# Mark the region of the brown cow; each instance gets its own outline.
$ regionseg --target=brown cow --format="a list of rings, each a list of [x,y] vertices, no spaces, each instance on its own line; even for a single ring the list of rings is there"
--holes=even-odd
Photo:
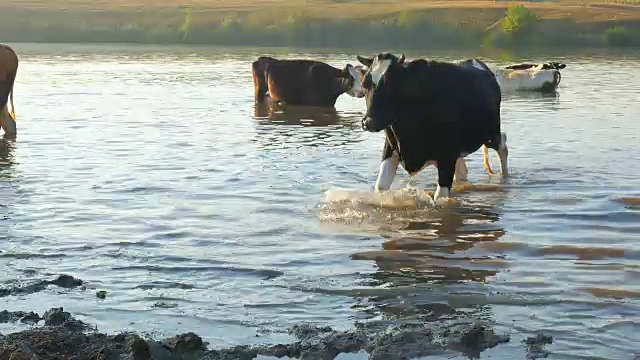
[[[267,93],[275,102],[293,105],[301,105],[329,107],[333,107],[338,97],[344,93],[357,98],[365,97],[360,83],[362,70],[348,63],[342,70],[322,62],[311,60],[284,60],[262,56],[252,63],[252,69],[256,103],[264,103]]]
[[[16,137],[17,129],[15,119],[15,108],[13,102],[13,89],[19,63],[18,56],[12,48],[6,45],[0,44],[0,126],[4,131],[6,137]],[[9,100],[11,104],[11,112],[9,112],[8,105]]]

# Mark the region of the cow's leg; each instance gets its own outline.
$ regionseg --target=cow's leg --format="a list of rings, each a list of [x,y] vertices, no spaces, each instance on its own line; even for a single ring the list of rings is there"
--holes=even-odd
[[[12,97],[13,83],[14,75],[8,77],[4,77],[4,79],[0,79],[0,126],[4,131],[5,137],[15,137],[17,132],[17,128],[16,123],[14,118],[8,110],[9,100],[13,102]],[[12,113],[16,113],[13,109],[13,105],[12,104]],[[0,74],[2,71],[0,68]]]
[[[383,159],[380,165],[378,175],[375,186],[375,191],[378,192],[382,191],[389,190],[392,184],[398,168],[399,164],[399,157],[397,153],[391,147],[386,141],[383,151]]]
[[[482,149],[484,160],[484,166],[490,174],[494,174],[490,166],[489,162],[489,158],[488,149],[489,147],[495,150],[499,158],[502,176],[508,176],[508,155],[507,136],[505,132],[501,132],[495,141],[493,141],[488,144],[483,144]]]
[[[265,73],[263,67],[265,66],[255,62],[252,65],[252,72],[254,87],[254,99],[256,103],[263,103],[268,92],[268,87],[266,78]]]
[[[468,175],[468,169],[464,157],[459,157],[456,162],[454,180],[457,181],[461,182],[463,181],[467,181]]]
[[[7,104],[5,105],[0,112],[0,126],[4,131],[5,137],[15,137],[17,132],[17,128],[16,123],[11,114],[9,113]]]
[[[438,175],[438,185],[435,193],[434,194],[434,202],[441,198],[445,199],[450,197],[450,191],[452,187],[454,175],[455,174],[457,158],[452,158],[450,159],[440,159],[437,161]]]
[[[501,176],[508,176],[509,171],[508,170],[508,156],[507,135],[504,131],[500,135],[500,141],[498,147],[497,153],[499,158],[501,169]]]

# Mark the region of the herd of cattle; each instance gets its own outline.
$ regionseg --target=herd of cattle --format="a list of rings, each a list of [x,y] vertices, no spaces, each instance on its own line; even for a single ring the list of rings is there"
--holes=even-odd
[[[477,58],[454,62],[447,62],[419,59],[407,62],[404,55],[398,57],[389,53],[380,53],[373,57],[356,56],[361,65],[354,66],[348,63],[342,70],[320,61],[279,59],[262,56],[252,63],[255,103],[262,104],[269,101],[282,104],[333,107],[339,96],[345,93],[356,98],[365,98],[366,108],[361,127],[368,132],[385,131],[386,138],[382,153],[382,158],[375,186],[376,191],[389,190],[400,164],[411,176],[434,164],[438,171],[438,184],[433,200],[449,198],[453,182],[466,180],[468,172],[464,157],[482,148],[485,168],[492,175],[488,153],[489,147],[497,152],[503,177],[508,174],[508,158],[507,135],[501,131],[500,111],[503,91],[524,90],[555,91],[561,79],[560,71],[567,65],[554,62],[542,64],[516,64],[494,71]]]
[[[438,185],[433,199],[448,198],[454,180],[463,181],[467,179],[467,168],[464,157],[482,148],[485,168],[493,175],[489,162],[488,148],[495,150],[499,157],[502,175],[508,175],[507,159],[508,155],[507,136],[501,129],[500,109],[503,91],[524,90],[555,91],[561,79],[560,71],[566,64],[555,63],[514,65],[493,71],[484,63],[477,59],[449,62],[419,59],[411,61],[388,53],[381,53],[371,57],[356,56],[361,65],[348,64],[341,69],[316,60],[290,60],[260,57],[252,63],[255,103],[262,104],[268,101],[289,105],[307,105],[325,107],[334,107],[338,97],[345,93],[356,98],[365,98],[366,111],[362,121],[362,129],[371,132],[385,131],[386,139],[382,154],[382,160],[375,186],[376,191],[389,190],[400,163],[411,176],[434,164],[438,171]],[[11,47],[0,43],[0,125],[6,137],[15,137],[17,132],[13,92],[19,61],[17,54]]]

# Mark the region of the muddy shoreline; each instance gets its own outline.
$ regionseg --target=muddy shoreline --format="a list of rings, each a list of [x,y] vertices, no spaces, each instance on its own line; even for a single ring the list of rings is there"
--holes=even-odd
[[[0,311],[0,323],[22,323],[32,325],[30,329],[0,336],[0,360],[119,360],[209,360],[254,359],[259,355],[275,358],[284,358],[330,360],[342,353],[356,353],[364,351],[370,360],[405,360],[448,353],[463,354],[471,358],[477,358],[482,351],[510,341],[510,336],[493,331],[490,325],[478,322],[454,320],[450,322],[440,316],[452,313],[448,306],[433,307],[427,317],[392,325],[386,323],[380,326],[358,323],[349,331],[336,331],[330,327],[307,324],[295,324],[289,331],[295,340],[289,344],[242,345],[224,349],[210,349],[200,336],[192,332],[187,332],[162,340],[144,338],[137,333],[127,332],[111,335],[100,333],[96,326],[82,322],[61,307],[52,308],[41,315],[32,311]],[[40,291],[50,285],[66,288],[84,287],[84,281],[67,275],[60,275],[52,280],[41,280],[27,285],[0,290],[0,297],[18,295]],[[541,333],[537,337],[528,338],[523,345],[527,347],[527,360],[547,356],[543,346],[552,342],[551,338]],[[106,292],[98,291],[95,296],[102,298],[106,297]]]
[[[457,352],[476,359],[482,351],[510,341],[510,336],[498,334],[488,326],[477,323],[458,324],[435,329],[413,325],[394,328],[376,332],[362,328],[346,331],[336,331],[329,327],[320,327],[309,324],[299,324],[291,328],[290,332],[298,340],[289,344],[269,344],[253,346],[239,346],[223,349],[210,349],[200,336],[191,331],[161,340],[149,339],[132,332],[109,335],[98,332],[96,327],[78,320],[61,308],[51,308],[41,316],[33,312],[0,310],[0,323],[17,322],[34,324],[34,328],[5,335],[0,334],[0,360],[61,360],[65,359],[110,360],[126,359],[135,360],[244,360],[254,359],[259,355],[277,358],[285,358],[329,360],[342,353],[357,353],[365,350],[371,360],[412,359],[432,355]],[[526,344],[529,349],[527,359],[546,358],[543,346],[552,342],[550,337],[540,334],[536,337],[527,339]]]

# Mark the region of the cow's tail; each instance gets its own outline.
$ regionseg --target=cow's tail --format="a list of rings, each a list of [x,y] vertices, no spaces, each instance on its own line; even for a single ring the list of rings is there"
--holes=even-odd
[[[484,160],[484,167],[488,172],[490,174],[494,174],[493,170],[491,168],[489,158],[489,153],[488,148],[487,146],[483,144],[482,147],[483,156]]]

